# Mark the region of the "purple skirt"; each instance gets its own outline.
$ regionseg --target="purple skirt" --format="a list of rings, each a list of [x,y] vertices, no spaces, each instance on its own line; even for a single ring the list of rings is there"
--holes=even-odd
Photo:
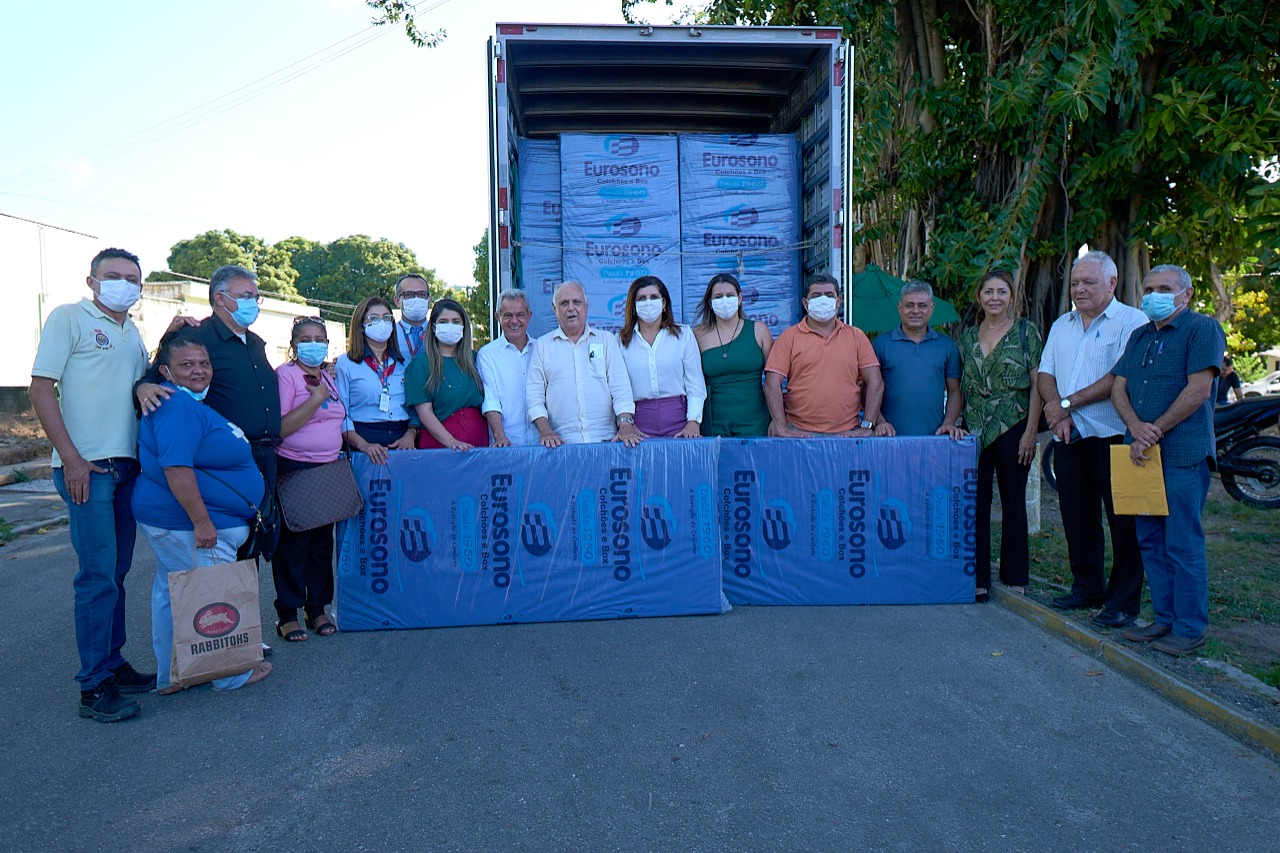
[[[635,415],[636,426],[645,435],[657,437],[674,437],[683,430],[688,422],[687,413],[687,402],[684,396],[637,400]]]

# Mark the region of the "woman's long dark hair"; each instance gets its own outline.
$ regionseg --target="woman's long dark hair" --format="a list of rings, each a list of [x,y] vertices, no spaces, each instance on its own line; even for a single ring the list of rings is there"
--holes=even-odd
[[[629,346],[638,323],[638,316],[635,309],[636,297],[639,290],[645,287],[653,286],[657,288],[663,300],[663,310],[660,320],[660,326],[678,338],[680,334],[680,327],[675,321],[670,295],[667,287],[661,279],[655,276],[642,276],[631,283],[626,297],[623,327],[619,333],[619,341],[623,347]]]
[[[434,332],[435,325],[442,310],[451,310],[459,314],[463,321],[463,337],[455,347],[454,358],[456,364],[462,372],[473,380],[478,388],[483,392],[483,382],[476,367],[472,344],[471,322],[464,307],[454,299],[444,298],[436,301],[432,306],[427,329],[424,333],[424,350],[429,370],[426,388],[434,397],[443,379],[444,362]]]
[[[726,283],[731,285],[737,293],[739,299],[738,314],[739,318],[745,319],[741,297],[741,286],[736,277],[728,273],[718,273],[710,279],[705,290],[704,295],[698,304],[697,313],[699,326],[708,330],[713,327],[717,319],[711,307],[713,289],[717,284]]]

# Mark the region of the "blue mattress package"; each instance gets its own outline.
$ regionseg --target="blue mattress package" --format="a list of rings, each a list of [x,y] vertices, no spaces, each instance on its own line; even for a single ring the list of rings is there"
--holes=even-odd
[[[559,141],[521,138],[517,142],[517,160],[516,239],[520,244],[514,254],[517,267],[517,283],[529,299],[531,314],[528,330],[531,336],[537,337],[556,328],[552,299],[553,290],[563,281],[561,253],[561,206]]]
[[[651,440],[631,450],[620,444],[566,445],[551,451],[540,446],[456,452],[437,450],[394,452],[385,466],[373,466],[363,454],[353,455],[353,468],[366,502],[362,514],[340,525],[335,619],[343,631],[722,613],[728,606],[722,594],[715,493],[717,442]]]
[[[743,310],[747,317],[767,324],[775,337],[800,318],[801,250],[797,247],[801,236],[800,157],[795,135],[719,134],[688,134],[679,136],[683,303],[686,322],[697,323],[696,308],[712,276],[726,271],[738,279],[743,291]]]
[[[977,444],[973,438],[928,437],[885,439],[720,439],[720,525],[725,594],[732,604],[802,605],[972,603],[974,594],[975,514]]]
[[[593,327],[615,332],[622,326],[626,291],[633,280],[649,274],[661,278],[671,292],[676,321],[683,321],[680,297],[680,213],[678,150],[676,136],[620,134],[563,134],[560,139],[562,204],[563,268],[565,280],[576,280],[584,286],[589,304],[588,321]]]

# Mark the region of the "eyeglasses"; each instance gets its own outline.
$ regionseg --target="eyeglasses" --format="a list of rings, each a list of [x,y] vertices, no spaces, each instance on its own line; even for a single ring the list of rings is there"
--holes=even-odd
[[[293,319],[292,324],[295,327],[304,324],[310,323],[322,326],[324,326],[324,322],[319,316],[300,316]]]
[[[405,300],[414,298],[427,299],[429,300],[430,296],[429,292],[423,291],[404,291],[399,295]]]
[[[236,294],[224,291],[228,297],[238,301],[249,299],[254,299],[259,306],[263,303],[263,296],[251,293]]]

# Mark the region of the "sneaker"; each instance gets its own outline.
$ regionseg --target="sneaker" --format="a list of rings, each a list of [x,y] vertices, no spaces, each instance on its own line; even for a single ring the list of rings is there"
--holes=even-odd
[[[1170,633],[1172,627],[1156,622],[1150,624],[1141,628],[1133,628],[1126,630],[1123,634],[1124,639],[1136,642],[1151,642],[1165,636]]]
[[[137,694],[148,693],[156,687],[156,674],[145,674],[137,671],[130,663],[126,662],[112,671],[117,688],[121,694]]]
[[[114,722],[126,719],[139,713],[140,707],[135,700],[121,696],[114,679],[109,678],[91,691],[81,691],[79,713],[82,718],[91,718],[104,723]]]
[[[1205,638],[1203,634],[1193,638],[1187,638],[1169,634],[1152,642],[1152,648],[1173,656],[1181,656],[1189,654],[1205,645]]]

